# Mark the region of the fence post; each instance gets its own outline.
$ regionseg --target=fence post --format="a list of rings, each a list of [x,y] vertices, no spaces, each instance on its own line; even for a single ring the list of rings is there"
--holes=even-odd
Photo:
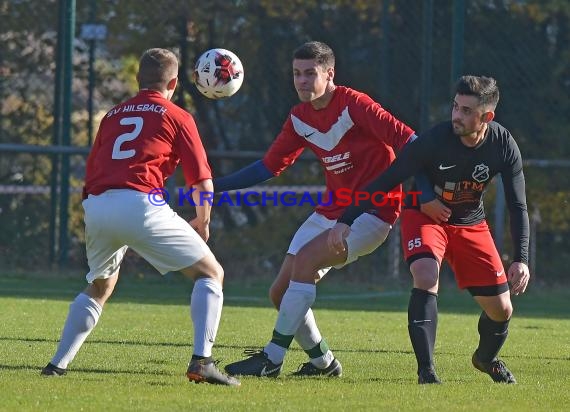
[[[464,45],[464,33],[465,11],[465,4],[464,0],[454,0],[453,7],[452,35],[451,78],[451,87],[453,87],[456,81],[461,75],[463,63]]]
[[[64,39],[66,30],[65,23],[65,17],[66,13],[65,4],[65,0],[58,1],[58,33],[57,40],[54,94],[53,123],[52,145],[57,146],[61,145],[61,134],[62,88],[62,73],[64,65]],[[50,212],[49,235],[49,258],[51,264],[55,262],[58,249],[57,228],[58,230],[57,219],[58,214],[59,178],[60,154],[54,152],[51,156],[52,171],[51,169],[50,196]]]
[[[74,45],[75,29],[75,0],[65,0],[65,22],[66,26],[65,30],[64,49],[63,86],[62,135],[62,144],[65,146],[71,146],[71,126],[72,80],[73,76],[72,69],[72,61]],[[62,154],[61,179],[60,206],[59,212],[60,216],[59,239],[59,261],[60,265],[66,265],[68,258],[68,246],[69,188],[70,155],[66,153]]]
[[[390,93],[389,83],[390,61],[390,36],[391,32],[390,19],[390,9],[392,0],[385,0],[382,4],[382,17],[381,22],[382,34],[382,38],[380,46],[380,92],[379,94],[382,99],[386,100]]]
[[[422,56],[421,87],[420,118],[420,130],[427,130],[430,122],[429,115],[430,110],[432,67],[432,55],[433,41],[432,37],[433,27],[433,0],[424,0],[423,5],[422,41]]]
[[[93,101],[94,97],[95,75],[94,65],[95,59],[96,40],[97,39],[93,38],[88,41],[89,45],[89,71],[88,94],[88,145],[91,146],[93,141]],[[90,5],[90,23],[95,24],[97,9],[97,0],[91,0]]]

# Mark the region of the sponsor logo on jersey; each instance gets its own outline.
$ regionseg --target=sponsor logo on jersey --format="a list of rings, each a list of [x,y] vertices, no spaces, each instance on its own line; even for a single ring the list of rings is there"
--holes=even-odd
[[[323,163],[328,164],[346,160],[346,159],[350,158],[350,152],[346,152],[344,153],[338,154],[331,156],[327,156],[322,158]]]
[[[485,188],[485,184],[469,180],[467,181],[453,182],[445,181],[443,188],[436,184],[434,187],[435,194],[439,196],[446,202],[451,204],[466,203],[475,203],[480,201],[483,192]]]
[[[445,170],[450,169],[455,167],[457,165],[451,165],[447,166],[447,165],[440,164],[439,166],[439,170]]]
[[[327,156],[320,158],[325,166],[326,170],[331,171],[336,174],[339,174],[353,168],[353,164],[349,161],[347,161],[351,155],[351,151],[342,153],[333,155],[334,156]]]

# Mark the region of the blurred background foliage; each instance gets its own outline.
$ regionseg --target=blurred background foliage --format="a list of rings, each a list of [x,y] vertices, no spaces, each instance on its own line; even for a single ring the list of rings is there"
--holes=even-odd
[[[570,3],[566,0],[473,0],[469,1],[349,0],[256,0],[212,1],[85,0],[76,3],[76,35],[73,45],[72,145],[87,147],[94,137],[87,134],[90,51],[94,50],[94,127],[112,106],[137,92],[135,76],[139,55],[150,46],[173,49],[181,58],[180,85],[175,101],[195,115],[207,150],[264,151],[279,131],[297,97],[292,84],[291,53],[299,44],[312,39],[327,42],[337,53],[336,82],[365,92],[418,131],[449,116],[452,88],[457,74],[491,75],[497,79],[502,93],[496,118],[514,134],[525,159],[544,159],[552,161],[526,167],[529,213],[536,215],[536,278],[553,282],[562,281],[570,260],[568,249],[570,226],[570,191],[568,167],[553,166],[553,160],[570,159],[570,47]],[[0,0],[0,143],[52,144],[54,88],[60,0]],[[267,207],[251,208],[216,208],[210,245],[229,270],[244,275],[275,275],[293,232],[311,211],[310,207]],[[0,194],[0,266],[12,268],[49,267],[49,193],[37,194]],[[229,100],[214,101],[201,97],[190,81],[194,61],[204,50],[219,46],[236,52],[245,66],[245,81],[241,90]],[[50,184],[51,159],[48,155],[0,153],[0,185],[43,186]],[[70,266],[85,269],[80,191],[84,170],[84,155],[71,156],[72,193],[70,204]],[[314,159],[299,162],[272,184],[322,184],[324,178]],[[381,248],[372,255],[343,270],[353,276],[383,277],[389,248]],[[224,175],[256,159],[233,160],[210,157],[216,175]],[[104,24],[107,31],[103,40],[91,41],[81,38],[81,27],[88,23]],[[135,255],[129,255],[125,272],[151,272]],[[490,190],[486,206],[493,225],[495,192]],[[505,260],[509,258],[510,237],[505,233]],[[189,216],[190,211],[181,207],[180,213]],[[408,270],[402,265],[403,280]]]

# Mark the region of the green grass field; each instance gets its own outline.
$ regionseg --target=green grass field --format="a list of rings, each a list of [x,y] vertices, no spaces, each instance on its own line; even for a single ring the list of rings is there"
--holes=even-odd
[[[287,356],[283,374],[277,379],[244,378],[240,388],[190,384],[184,377],[187,362],[192,352],[192,336],[188,300],[192,284],[175,277],[160,279],[156,277],[121,279],[97,326],[63,378],[42,378],[38,372],[53,355],[70,301],[84,285],[82,277],[64,280],[38,276],[3,275],[0,279],[0,410],[129,411],[270,411],[351,410],[390,411],[394,410],[483,411],[555,411],[570,410],[570,293],[565,289],[533,291],[515,299],[515,315],[502,356],[517,378],[519,385],[495,385],[489,377],[475,370],[469,361],[478,339],[477,326],[479,311],[468,294],[459,292],[452,286],[446,286],[439,296],[440,317],[436,353],[438,372],[445,384],[436,386],[421,386],[416,384],[415,361],[407,335],[407,290],[382,291],[361,285],[347,285],[334,280],[320,284],[315,311],[321,330],[344,367],[344,376],[339,379],[304,379],[287,376],[306,359],[295,343]],[[214,354],[224,364],[240,359],[244,348],[263,345],[269,339],[276,315],[265,297],[268,282],[234,281],[226,285],[226,301]]]

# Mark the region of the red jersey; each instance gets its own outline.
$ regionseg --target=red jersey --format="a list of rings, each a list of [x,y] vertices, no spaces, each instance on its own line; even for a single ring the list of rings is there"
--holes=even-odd
[[[340,189],[355,191],[365,188],[369,183],[386,170],[395,158],[395,154],[405,145],[414,131],[396,118],[365,94],[346,87],[337,86],[330,102],[325,109],[315,110],[310,103],[302,103],[293,107],[280,133],[263,158],[264,164],[274,175],[278,175],[295,161],[306,147],[314,152],[319,159],[325,173],[327,197]],[[386,205],[377,208],[376,213],[382,220],[393,224],[400,212],[400,202],[386,202]],[[338,219],[345,208],[333,201],[316,207],[316,211],[330,219]],[[393,192],[401,192],[402,188],[400,184]]]
[[[186,184],[190,186],[195,183],[212,177],[211,169],[193,117],[187,112],[162,96],[159,92],[151,90],[141,90],[136,96],[120,104],[109,111],[101,122],[94,144],[87,160],[85,183],[83,193],[85,198],[89,194],[97,195],[109,189],[127,188],[147,193],[152,189],[164,187],[166,179],[172,175],[178,163],[181,162]]]

